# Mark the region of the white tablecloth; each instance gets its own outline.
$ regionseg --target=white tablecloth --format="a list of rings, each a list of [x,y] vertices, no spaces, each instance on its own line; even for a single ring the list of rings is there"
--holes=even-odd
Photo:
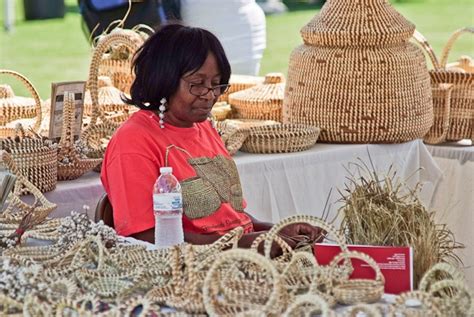
[[[466,142],[461,143],[452,143],[427,147],[442,172],[442,179],[437,187],[430,204],[430,209],[436,210],[437,220],[441,223],[446,223],[455,234],[457,241],[464,243],[466,248],[459,251],[459,255],[463,261],[467,280],[471,287],[474,287],[474,146],[466,146]]]

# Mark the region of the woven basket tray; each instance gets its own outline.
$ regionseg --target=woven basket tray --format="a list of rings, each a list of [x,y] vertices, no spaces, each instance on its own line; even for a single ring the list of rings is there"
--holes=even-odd
[[[320,129],[316,127],[303,125],[291,124],[283,124],[281,125],[269,125],[250,128],[250,135],[249,135],[241,148],[242,151],[254,153],[279,153],[303,151],[308,149],[316,143],[319,135]]]
[[[232,93],[250,88],[256,85],[261,84],[265,81],[263,77],[244,75],[236,75],[232,74],[229,80],[230,87],[229,88],[226,92],[219,97],[219,101],[229,102],[228,101],[228,96]]]

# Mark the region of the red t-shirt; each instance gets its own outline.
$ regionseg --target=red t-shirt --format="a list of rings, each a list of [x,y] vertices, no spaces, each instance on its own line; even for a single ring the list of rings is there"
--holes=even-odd
[[[230,157],[220,137],[217,132],[208,121],[194,124],[192,128],[179,128],[165,123],[165,128],[161,129],[158,118],[152,111],[140,110],[132,115],[115,133],[108,145],[103,162],[101,176],[102,183],[113,207],[114,225],[118,234],[127,236],[153,228],[155,223],[153,212],[152,193],[154,183],[159,175],[159,168],[165,166],[165,154],[167,146],[172,145],[186,150],[189,154],[174,148],[169,151],[168,160],[168,165],[173,167],[173,174],[180,181],[196,176],[195,169],[186,161],[191,157],[206,157],[213,158],[218,155]],[[234,210],[230,203],[224,202],[215,212],[208,216],[196,219],[191,219],[183,215],[183,226],[185,231],[197,233],[214,233],[223,234],[238,226],[244,226],[246,233],[254,230],[250,219],[245,213]]]

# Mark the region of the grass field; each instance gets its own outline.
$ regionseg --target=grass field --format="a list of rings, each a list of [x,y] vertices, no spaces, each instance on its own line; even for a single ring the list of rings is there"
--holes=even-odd
[[[17,17],[14,31],[10,33],[0,30],[0,68],[12,69],[26,75],[33,83],[39,92],[42,99],[48,99],[51,93],[50,82],[80,80],[85,80],[87,76],[91,53],[91,49],[81,29],[80,16],[75,0],[66,0],[67,12],[64,19],[57,19],[34,21],[23,21],[22,1],[16,0],[16,11]],[[470,0],[406,0],[394,2],[394,7],[416,25],[418,29],[426,36],[438,54],[451,33],[458,28],[474,25],[474,3]],[[298,5],[286,14],[267,17],[267,46],[261,65],[261,74],[274,71],[286,73],[290,53],[294,48],[302,43],[299,31],[319,10],[316,6]],[[451,55],[451,60],[457,59],[463,53],[474,57],[474,41],[472,35],[464,35],[456,44]],[[28,93],[20,85],[3,74],[0,82],[6,82],[12,85],[17,95],[23,95]],[[0,11],[0,18],[3,19],[3,2]]]

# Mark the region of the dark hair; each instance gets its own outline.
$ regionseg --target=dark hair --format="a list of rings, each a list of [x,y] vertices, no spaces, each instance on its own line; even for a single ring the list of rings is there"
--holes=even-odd
[[[210,32],[200,28],[190,27],[178,24],[170,24],[162,27],[148,39],[136,53],[134,57],[133,66],[135,78],[130,90],[131,99],[125,98],[125,102],[137,106],[142,109],[157,110],[163,97],[169,99],[178,89],[180,80],[184,74],[196,71],[203,65],[209,53],[213,53],[217,61],[221,77],[220,84],[227,84],[230,78],[231,68],[222,46],[217,37]],[[149,103],[148,108],[143,104]]]

